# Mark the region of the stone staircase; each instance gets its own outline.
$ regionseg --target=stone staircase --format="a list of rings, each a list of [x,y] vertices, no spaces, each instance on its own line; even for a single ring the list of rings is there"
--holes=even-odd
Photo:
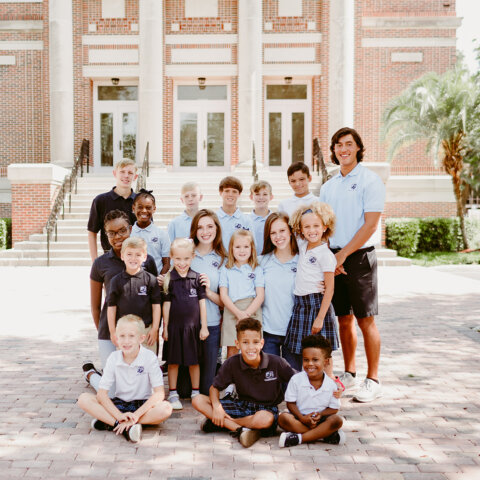
[[[91,265],[87,241],[87,223],[91,202],[96,195],[112,188],[115,182],[111,174],[101,175],[91,173],[78,180],[78,190],[76,195],[72,196],[71,211],[66,207],[65,217],[58,220],[58,241],[50,240],[50,266],[87,266]],[[222,171],[189,172],[167,171],[163,169],[151,169],[150,176],[147,180],[147,187],[156,197],[157,209],[154,222],[162,228],[166,228],[169,220],[183,211],[183,206],[179,199],[181,185],[188,181],[197,181],[201,186],[203,196],[202,207],[217,210],[220,204],[218,185],[221,179],[229,173]],[[47,251],[46,234],[32,234],[28,241],[17,242],[14,249],[0,252],[0,266],[45,266],[47,262]],[[269,181],[273,186],[274,198],[270,204],[275,211],[280,200],[292,195],[284,171],[273,172],[259,170],[259,178]],[[242,181],[244,188],[239,205],[244,212],[251,212],[252,204],[249,198],[249,188],[252,183],[251,166],[240,166],[232,173]],[[396,256],[396,251],[378,248],[378,265],[410,265],[410,261]],[[313,193],[318,194],[322,180],[315,174],[310,188]],[[102,251],[99,244],[98,251]]]

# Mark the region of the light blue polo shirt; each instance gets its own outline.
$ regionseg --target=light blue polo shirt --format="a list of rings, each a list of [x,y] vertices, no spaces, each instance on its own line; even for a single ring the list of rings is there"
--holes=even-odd
[[[256,287],[265,287],[263,271],[261,267],[257,267],[253,270],[250,265],[245,264],[240,267],[234,266],[229,269],[224,266],[221,268],[219,286],[222,287],[227,287],[229,297],[234,303],[238,300],[256,296]]]
[[[292,314],[294,302],[294,295],[293,293],[298,260],[298,255],[296,255],[290,260],[284,263],[280,262],[273,252],[259,258],[261,266],[263,270],[265,282],[265,299],[262,308],[262,325],[265,332],[275,335],[285,336],[288,325]]]
[[[190,230],[192,221],[192,217],[191,217],[184,211],[182,214],[172,219],[169,223],[167,229],[169,237],[171,242],[177,238],[190,238]]]
[[[213,292],[218,293],[219,289],[220,268],[221,257],[213,251],[203,256],[196,251],[196,254],[191,265],[191,269],[199,273],[206,273],[210,281],[210,288]],[[207,318],[207,326],[217,326],[220,324],[221,316],[219,306],[207,298],[206,300]]]
[[[228,250],[230,239],[234,232],[241,229],[251,231],[253,236],[253,228],[252,223],[250,219],[247,215],[243,214],[239,208],[235,211],[233,215],[229,215],[221,208],[216,212],[219,219],[222,231],[222,241],[225,248],[227,252]]]
[[[249,217],[253,227],[253,233],[255,241],[255,247],[259,256],[263,250],[264,240],[264,229],[266,220],[271,213],[270,209],[265,217],[257,215],[253,210],[249,215]]]
[[[340,172],[321,187],[320,196],[320,201],[328,203],[334,210],[336,217],[335,233],[330,239],[330,247],[335,248],[342,248],[349,243],[357,232],[365,223],[364,214],[371,212],[383,212],[385,200],[385,187],[381,179],[378,175],[359,163],[351,172],[344,177]],[[365,248],[375,244],[375,234],[361,247]]]
[[[152,222],[147,228],[141,229],[136,222],[132,228],[131,236],[143,238],[147,244],[147,253],[154,258],[159,273],[163,269],[162,257],[170,257],[170,242],[169,237],[166,231],[161,229]]]

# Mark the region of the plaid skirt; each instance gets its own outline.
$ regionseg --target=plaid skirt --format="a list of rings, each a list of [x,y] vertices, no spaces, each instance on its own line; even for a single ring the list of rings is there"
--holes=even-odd
[[[301,342],[304,337],[311,334],[311,329],[314,321],[320,309],[323,298],[323,294],[319,293],[315,293],[303,296],[294,295],[294,305],[290,321],[287,329],[284,346],[289,349],[291,353],[301,354]],[[337,350],[339,345],[336,319],[332,304],[329,308],[325,316],[323,326],[320,334],[329,340],[333,350]]]

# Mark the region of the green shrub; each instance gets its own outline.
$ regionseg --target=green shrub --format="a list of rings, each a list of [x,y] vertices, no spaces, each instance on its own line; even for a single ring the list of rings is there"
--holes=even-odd
[[[0,250],[5,250],[3,249],[11,248],[12,241],[11,222],[11,218],[0,218]]]
[[[386,246],[395,250],[400,256],[409,257],[417,252],[419,237],[419,219],[413,218],[392,218],[385,221],[386,231]]]
[[[419,220],[419,239],[417,251],[422,252],[431,252],[435,251],[454,252],[463,249],[463,243],[458,218],[445,218],[427,217]]]
[[[480,218],[467,218],[465,224],[467,236],[469,243],[469,247],[472,249],[480,249]]]

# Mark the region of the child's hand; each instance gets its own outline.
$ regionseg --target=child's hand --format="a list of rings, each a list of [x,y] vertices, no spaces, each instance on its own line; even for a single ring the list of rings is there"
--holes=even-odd
[[[298,420],[302,421],[300,422],[309,428],[311,428],[315,427],[318,421],[316,417],[316,412],[312,412],[312,413],[306,415],[302,415],[302,417]]]
[[[162,332],[162,337],[164,341],[168,341],[168,330],[164,325],[163,334]]]
[[[238,321],[249,317],[248,313],[245,311],[240,311],[236,316]]]
[[[215,425],[219,426],[224,427],[224,421],[226,418],[231,419],[231,418],[224,410],[220,403],[219,405],[213,408],[212,415],[212,421]]]
[[[164,283],[164,278],[165,276],[161,274],[157,276],[157,281],[159,286],[162,287]]]
[[[324,281],[321,281],[317,283],[318,293],[324,294],[325,292],[325,285]]]
[[[201,328],[200,333],[200,340],[205,340],[209,335],[209,333],[208,328]]]
[[[208,275],[204,273],[200,274],[199,278],[201,285],[205,287],[206,290],[210,289],[210,281]]]
[[[312,334],[318,334],[322,330],[324,321],[322,320],[324,319],[320,320],[316,319],[313,323],[311,331]]]
[[[158,338],[158,330],[155,330],[151,329],[147,335],[146,340],[147,345],[150,346],[154,345],[157,342]]]
[[[111,332],[111,333],[110,337],[113,344],[117,347],[118,347],[118,342],[116,337],[116,333],[115,332]]]

